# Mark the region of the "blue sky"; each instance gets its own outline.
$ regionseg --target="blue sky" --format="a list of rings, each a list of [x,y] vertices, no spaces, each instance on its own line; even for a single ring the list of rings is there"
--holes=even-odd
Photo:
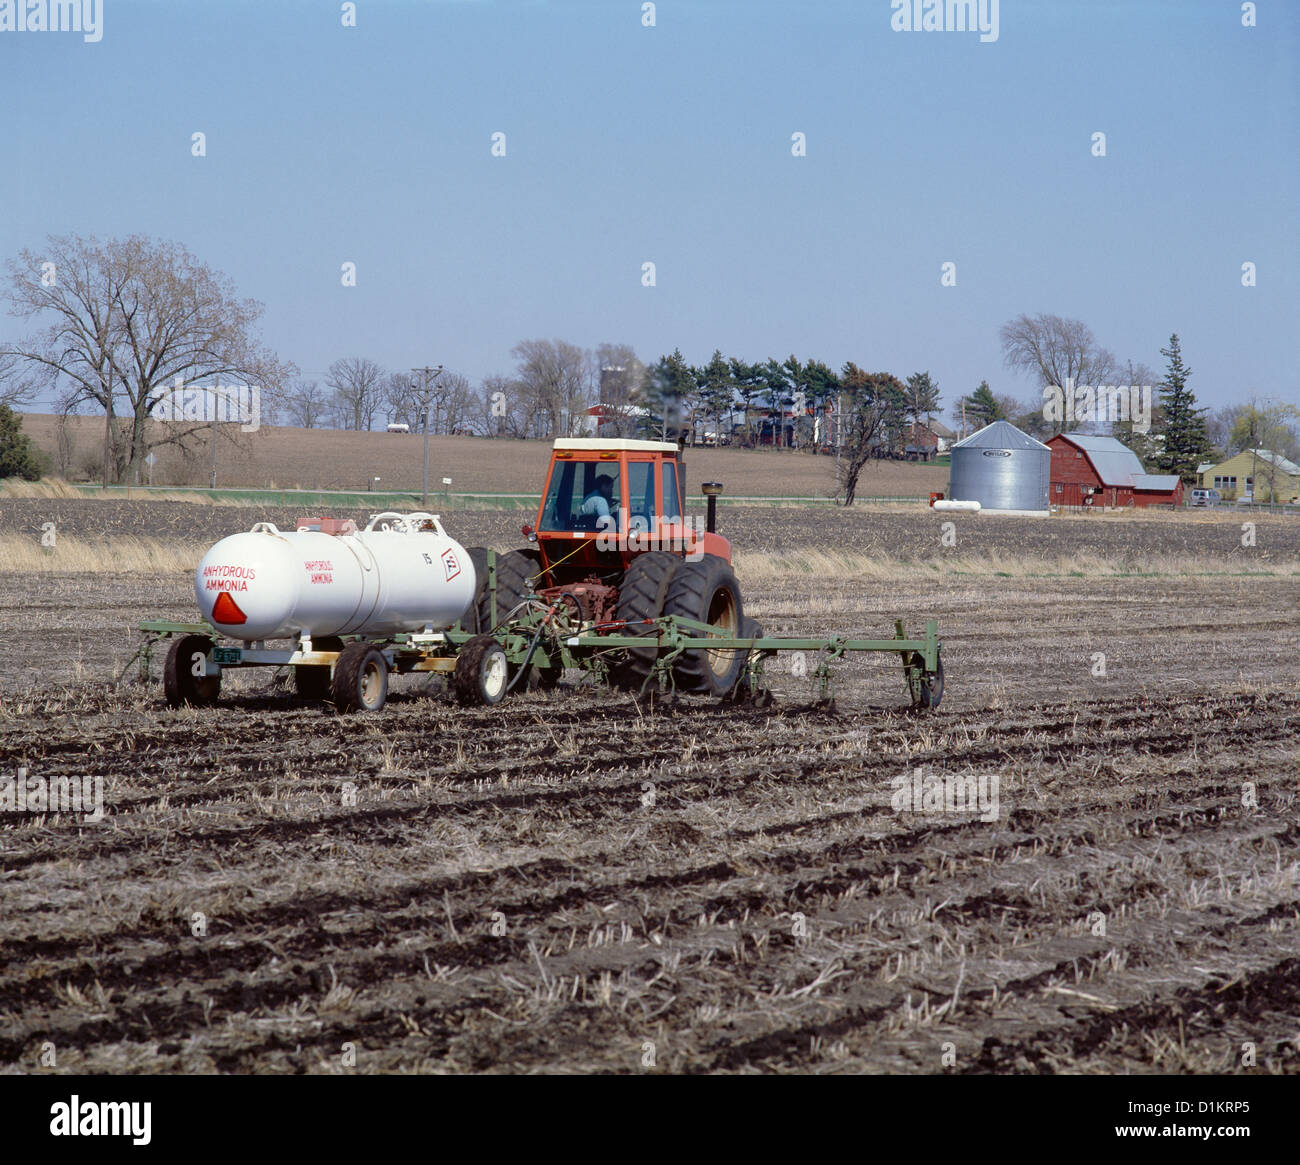
[[[663,0],[647,29],[637,0],[358,0],[356,28],[343,28],[335,0],[104,0],[103,40],[89,44],[73,33],[0,32],[0,258],[53,234],[147,235],[178,240],[266,306],[261,339],[314,379],[337,357],[361,354],[397,370],[437,362],[477,379],[512,369],[511,347],[524,337],[631,343],[646,361],[676,347],[698,364],[716,348],[752,360],[795,354],[907,375],[928,368],[943,390],[944,409],[986,377],[995,389],[1029,399],[1039,386],[1003,369],[997,329],[1021,311],[1080,317],[1117,356],[1164,369],[1158,351],[1177,330],[1200,402],[1214,406],[1269,393],[1299,403],[1294,356],[1300,301],[1296,212],[1300,202],[1300,2],[1265,0],[1251,29],[1230,0],[1001,2],[995,43],[974,33],[893,32],[890,0]],[[358,286],[340,286],[343,262],[357,263]],[[956,262],[957,286],[940,286],[941,264]],[[207,157],[190,156],[193,132],[207,134]],[[657,287],[642,287],[641,263],[656,263]],[[505,132],[507,157],[491,156],[491,134]],[[806,133],[807,157],[791,156],[792,133]],[[1093,132],[1106,133],[1107,157],[1091,156]],[[1245,261],[1257,264],[1257,287],[1240,285]],[[23,326],[0,315],[0,334],[19,335]]]

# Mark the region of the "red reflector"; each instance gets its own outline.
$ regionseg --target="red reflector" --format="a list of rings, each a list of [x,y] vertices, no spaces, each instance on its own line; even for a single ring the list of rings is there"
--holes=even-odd
[[[212,617],[215,622],[232,625],[245,624],[246,616],[228,592],[219,592],[213,608]]]

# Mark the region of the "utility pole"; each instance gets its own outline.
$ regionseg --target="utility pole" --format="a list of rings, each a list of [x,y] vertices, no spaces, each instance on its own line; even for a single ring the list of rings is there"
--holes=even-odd
[[[109,482],[109,467],[111,444],[111,435],[113,415],[113,398],[112,377],[113,367],[110,361],[108,371],[106,397],[106,419],[103,464],[103,490],[106,494]]]
[[[439,365],[435,368],[426,367],[412,369],[413,374],[422,376],[422,389],[413,382],[412,387],[422,399],[425,409],[423,467],[422,492],[422,506],[427,508],[427,499],[429,479],[429,441],[433,394],[432,386],[444,372],[443,366]]]

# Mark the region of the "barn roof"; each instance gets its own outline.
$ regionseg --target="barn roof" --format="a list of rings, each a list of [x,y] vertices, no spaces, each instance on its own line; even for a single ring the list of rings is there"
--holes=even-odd
[[[1167,475],[1133,474],[1133,485],[1135,489],[1174,492],[1180,479],[1178,475]]]
[[[1134,477],[1147,476],[1140,460],[1135,453],[1116,438],[1080,433],[1065,433],[1060,435],[1085,452],[1104,485],[1130,487],[1134,485]]]
[[[952,446],[953,449],[970,448],[999,449],[1031,449],[1046,450],[1047,447],[1006,421],[995,421]]]

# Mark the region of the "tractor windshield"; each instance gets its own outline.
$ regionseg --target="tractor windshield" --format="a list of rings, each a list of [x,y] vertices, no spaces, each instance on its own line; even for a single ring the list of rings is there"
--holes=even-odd
[[[603,527],[597,523],[606,513],[613,520],[613,530],[618,528],[619,510],[621,495],[618,463],[606,461],[556,461],[542,512],[540,529],[544,531],[595,531]]]

